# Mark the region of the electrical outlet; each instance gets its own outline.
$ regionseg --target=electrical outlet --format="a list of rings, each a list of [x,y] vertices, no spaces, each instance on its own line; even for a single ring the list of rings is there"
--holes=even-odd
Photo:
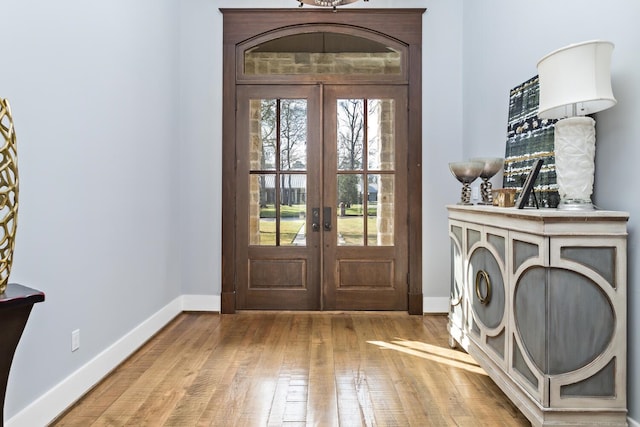
[[[474,200],[479,200],[480,196],[479,192],[479,188],[477,186],[473,186],[475,187],[472,187],[472,197],[470,197]]]
[[[71,343],[71,351],[73,352],[79,349],[80,345],[80,331],[81,330],[77,329],[73,331],[72,330]]]

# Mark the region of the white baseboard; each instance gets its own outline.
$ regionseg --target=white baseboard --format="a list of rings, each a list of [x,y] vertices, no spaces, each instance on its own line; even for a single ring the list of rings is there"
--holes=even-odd
[[[21,411],[5,422],[5,427],[24,427],[45,426],[57,417],[133,353],[183,311],[220,311],[220,296],[212,295],[184,295],[177,298],[143,322],[111,346],[62,381]]]
[[[221,312],[221,300],[220,295],[182,295],[182,311],[194,311],[217,312]]]
[[[444,313],[448,313],[450,306],[450,301],[449,297],[423,297],[423,312],[431,314]]]
[[[637,421],[629,417],[627,417],[628,426],[631,427],[640,427],[640,422]]]

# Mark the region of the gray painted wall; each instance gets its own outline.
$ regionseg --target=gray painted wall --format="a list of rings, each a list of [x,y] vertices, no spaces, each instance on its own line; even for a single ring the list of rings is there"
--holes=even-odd
[[[222,101],[222,15],[217,8],[266,7],[263,0],[114,0],[88,3],[77,0],[2,0],[3,32],[3,65],[0,69],[0,96],[11,99],[18,133],[21,180],[21,201],[16,256],[12,280],[44,290],[48,301],[36,307],[21,341],[11,375],[5,417],[11,417],[181,294],[220,295],[220,165]],[[513,2],[509,0],[402,0],[401,7],[424,7],[423,81],[423,223],[423,276],[425,297],[448,298],[450,269],[445,205],[457,201],[460,187],[450,174],[446,163],[475,155],[502,155],[505,149],[508,90],[536,73],[535,64],[543,54],[572,42],[602,37],[615,42],[613,80],[619,105],[598,115],[598,148],[595,202],[606,208],[630,211],[630,324],[639,324],[640,290],[634,285],[637,260],[634,211],[640,212],[637,195],[620,192],[615,184],[630,176],[626,171],[637,157],[638,107],[633,101],[640,90],[637,80],[639,36],[633,22],[638,22],[640,6],[627,0],[551,2]],[[629,366],[631,416],[640,420],[640,375],[637,366]],[[70,353],[70,331],[81,328],[81,350]],[[640,339],[630,334],[630,361],[640,357]],[[399,7],[398,0],[373,0],[363,7]],[[295,0],[273,0],[272,7],[296,7]],[[582,11],[567,25],[560,22],[574,15],[574,8]]]
[[[222,97],[222,18],[219,7],[238,7],[216,0],[179,0],[180,14],[180,111],[176,112],[181,120],[180,133],[180,184],[179,199],[182,206],[187,206],[180,213],[181,254],[179,267],[181,273],[182,293],[199,295],[214,294],[219,295],[221,291],[221,207]]]
[[[35,307],[19,346],[12,367],[5,410],[7,420],[180,295],[178,253],[179,138],[178,2],[171,0],[115,0],[92,2],[77,0],[1,0],[2,29],[1,37],[0,96],[10,100],[15,118],[20,172],[20,201],[14,269],[10,280],[45,291],[47,300]],[[80,329],[80,350],[71,353],[71,330]]]

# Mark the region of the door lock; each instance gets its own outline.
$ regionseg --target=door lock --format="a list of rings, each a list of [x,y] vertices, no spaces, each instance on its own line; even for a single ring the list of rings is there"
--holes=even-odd
[[[324,231],[331,231],[332,227],[332,211],[331,207],[324,207],[323,218],[324,216]]]
[[[315,232],[319,232],[320,228],[320,209],[318,208],[312,208],[312,231]]]

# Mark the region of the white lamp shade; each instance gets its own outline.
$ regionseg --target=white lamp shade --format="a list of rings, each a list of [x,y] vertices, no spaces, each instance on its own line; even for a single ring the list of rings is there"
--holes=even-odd
[[[610,41],[589,41],[567,46],[551,53],[542,58],[537,64],[540,88],[538,118],[547,119],[556,119],[578,115],[581,116],[591,114],[612,107],[617,102],[612,93],[610,71],[611,57],[614,46]]]

